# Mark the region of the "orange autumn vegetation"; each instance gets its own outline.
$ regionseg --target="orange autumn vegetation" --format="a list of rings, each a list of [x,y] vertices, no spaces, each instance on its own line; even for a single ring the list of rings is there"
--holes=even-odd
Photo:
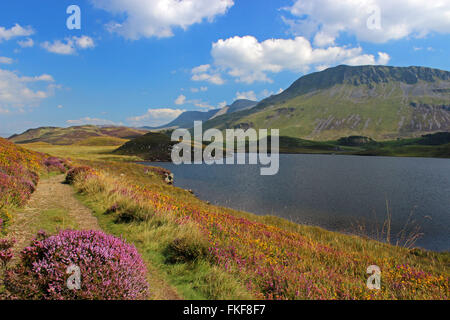
[[[129,223],[129,228],[148,223],[148,228],[158,228],[160,223],[149,223],[157,217],[168,223],[191,228],[193,234],[199,232],[202,240],[174,236],[166,249],[176,256],[171,262],[188,263],[204,260],[236,279],[254,298],[273,299],[449,299],[448,254],[440,254],[417,249],[410,250],[363,238],[331,232],[315,227],[297,225],[278,218],[257,216],[207,204],[178,189],[144,177],[154,174],[151,169],[138,165],[92,162],[90,169],[80,170],[74,181],[75,188],[85,196],[103,202],[104,213],[115,217],[116,223]],[[366,270],[369,265],[378,265],[382,272],[382,290],[369,290],[366,285],[367,277]],[[127,172],[125,179],[119,168],[126,168]]]

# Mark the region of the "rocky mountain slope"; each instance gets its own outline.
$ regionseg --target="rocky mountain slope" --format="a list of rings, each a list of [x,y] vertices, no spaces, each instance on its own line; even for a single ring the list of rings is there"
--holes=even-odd
[[[301,77],[282,93],[263,100],[257,106],[250,109],[216,117],[205,123],[204,128],[216,127],[220,129],[231,128],[279,128],[281,135],[316,140],[328,140],[353,135],[365,136],[380,140],[402,137],[414,137],[423,134],[441,131],[450,131],[450,72],[422,67],[350,66],[343,65]]]

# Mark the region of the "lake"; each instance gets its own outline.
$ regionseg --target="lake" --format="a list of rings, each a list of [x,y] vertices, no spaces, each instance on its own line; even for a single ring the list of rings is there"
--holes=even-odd
[[[411,232],[418,226],[424,235],[415,245],[431,250],[448,251],[450,242],[450,159],[341,156],[325,155],[281,154],[280,159],[280,170],[276,176],[260,176],[259,165],[175,165],[171,163],[143,163],[167,168],[175,174],[175,186],[192,190],[200,199],[209,201],[213,204],[250,212],[261,215],[269,214],[286,218],[298,223],[316,225],[330,230],[354,233],[358,226],[365,226],[366,233],[373,236],[386,219],[386,200],[391,214],[392,238],[402,230]]]

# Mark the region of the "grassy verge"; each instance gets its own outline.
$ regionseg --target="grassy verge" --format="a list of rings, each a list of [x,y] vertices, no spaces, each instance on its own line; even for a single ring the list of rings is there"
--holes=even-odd
[[[70,229],[78,229],[78,224],[69,216],[67,211],[59,208],[55,208],[42,211],[37,220],[33,224],[31,233],[35,234],[39,231],[42,230],[49,234],[54,234],[61,230]]]
[[[117,155],[112,153],[118,146],[98,146],[92,145],[88,146],[78,145],[64,146],[54,145],[46,143],[31,143],[29,144],[21,144],[22,147],[35,151],[53,155],[53,156],[66,158],[86,160],[93,160],[116,161],[142,161],[142,158],[135,156]]]
[[[167,248],[178,239],[183,239],[192,244],[192,250],[201,250],[203,245],[201,237],[189,226],[181,226],[162,216],[154,216],[151,220],[143,222],[126,222],[118,221],[116,216],[104,213],[116,202],[104,193],[93,193],[86,190],[78,195],[78,199],[94,212],[102,229],[109,233],[123,237],[128,241],[136,245],[144,260],[159,271],[158,277],[162,278],[176,288],[181,297],[185,299],[249,299],[253,297],[237,281],[202,257],[195,257],[191,259],[182,259],[175,261],[171,260],[171,253]],[[158,297],[158,292],[153,292]],[[153,279],[149,279],[150,284]]]
[[[109,162],[90,159],[78,162],[93,167],[95,174],[85,175],[76,180],[75,186],[82,201],[95,212],[101,226],[107,232],[122,236],[136,245],[146,261],[157,269],[158,275],[177,288],[178,293],[185,299],[225,299],[254,298],[277,299],[448,299],[450,253],[436,253],[418,249],[410,250],[365,238],[332,232],[316,227],[299,225],[277,217],[261,216],[210,205],[198,199],[187,191],[165,184],[157,172],[140,165],[122,162]],[[367,289],[367,267],[374,264],[380,266],[382,273],[382,288],[378,292]]]

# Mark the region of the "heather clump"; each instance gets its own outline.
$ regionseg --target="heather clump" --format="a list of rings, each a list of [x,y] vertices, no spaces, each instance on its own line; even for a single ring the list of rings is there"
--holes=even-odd
[[[6,268],[6,266],[10,261],[13,257],[12,247],[14,246],[15,242],[14,240],[6,239],[0,239],[0,271]]]
[[[49,236],[44,233],[40,233],[29,247],[25,248],[21,253],[19,264],[6,270],[3,283],[11,299],[53,299],[64,300],[79,299],[124,300],[145,299],[148,295],[148,285],[146,279],[147,269],[141,257],[134,246],[127,243],[122,239],[106,234],[100,231],[85,231],[65,230],[55,235]],[[70,266],[79,268],[80,282],[79,289],[68,286],[72,274],[67,272]]]
[[[44,165],[47,167],[48,171],[53,172],[66,173],[71,167],[70,163],[67,160],[55,157],[49,157],[44,161]]]
[[[24,205],[34,191],[36,187],[35,183],[27,178],[22,176],[8,175],[0,167],[0,206],[20,206]]]

